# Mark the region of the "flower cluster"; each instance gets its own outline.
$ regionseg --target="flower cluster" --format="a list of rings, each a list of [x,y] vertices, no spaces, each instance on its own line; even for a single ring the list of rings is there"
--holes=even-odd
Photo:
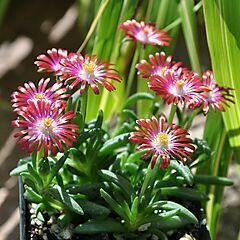
[[[99,84],[109,91],[116,90],[111,81],[121,82],[121,78],[116,70],[109,63],[103,62],[96,56],[83,55],[79,53],[69,53],[67,50],[54,48],[47,51],[47,54],[41,54],[34,63],[38,66],[38,71],[52,73],[56,76],[56,82],[49,87],[50,79],[41,79],[37,86],[32,82],[25,83],[24,86],[20,86],[11,96],[14,110],[19,116],[17,120],[13,121],[13,125],[22,129],[15,136],[20,138],[19,143],[24,148],[28,148],[29,152],[36,150],[44,149],[44,154],[46,157],[49,153],[56,154],[57,150],[64,151],[65,146],[71,146],[73,142],[76,142],[77,136],[78,126],[70,122],[76,117],[74,111],[64,111],[67,105],[67,101],[71,90],[79,87],[82,95],[90,85],[95,94],[100,94]],[[218,107],[221,111],[225,111],[224,105],[229,107],[229,102],[234,103],[233,96],[230,92],[232,89],[218,86],[215,82],[212,71],[206,71],[202,77],[186,68],[183,67],[181,62],[174,62],[172,56],[167,57],[163,51],[154,55],[149,55],[149,61],[145,60],[141,60],[136,66],[138,70],[138,75],[148,79],[148,87],[158,95],[168,104],[178,105],[179,104],[192,108],[201,108],[206,116],[211,106],[215,112]],[[149,149],[143,157],[149,156],[153,154],[152,163],[153,168],[159,155],[162,161],[161,168],[166,168],[169,164],[171,159],[177,159],[183,162],[190,160],[190,156],[194,149],[187,131],[181,127],[172,123],[166,124],[166,117],[162,115],[159,121],[154,117],[150,119],[143,119],[137,120],[137,125],[130,138],[131,141],[140,144],[139,149]],[[168,45],[171,38],[164,31],[142,21],[128,20],[120,25],[127,35],[136,41],[146,44],[158,45],[163,46]]]
[[[119,82],[121,81],[121,78],[115,69],[111,68],[111,64],[102,61],[95,56],[90,57],[87,53],[85,56],[78,53],[70,53],[68,54],[67,50],[57,49],[53,48],[53,49],[47,51],[48,55],[43,54],[37,57],[38,60],[34,63],[39,67],[38,71],[46,71],[54,74],[59,77],[60,81],[69,86],[70,90],[80,85],[80,90],[81,94],[83,94],[88,84],[92,88],[95,94],[99,94],[99,89],[98,84],[102,85],[105,88],[109,91],[115,90],[115,86],[108,80],[113,80]]]
[[[188,106],[190,108],[202,108],[205,115],[209,112],[210,105],[215,112],[218,107],[221,111],[225,111],[224,105],[229,106],[228,102],[235,103],[232,99],[233,95],[229,92],[233,89],[218,86],[215,82],[213,74],[211,71],[206,71],[202,77],[186,68],[183,68],[181,62],[176,62],[172,61],[172,56],[166,57],[164,52],[156,53],[155,56],[151,55],[149,57],[150,62],[143,60],[135,66],[137,67],[139,76],[149,79],[148,84],[149,88],[154,91],[157,95],[161,96],[163,100],[165,100],[167,104],[180,104]]]
[[[112,69],[110,64],[103,62],[95,56],[90,57],[89,55],[82,56],[80,53],[70,53],[66,50],[53,48],[47,51],[47,55],[41,54],[34,63],[38,66],[38,71],[52,73],[56,76],[57,81],[52,86],[48,87],[51,78],[39,80],[37,87],[33,82],[24,83],[24,86],[18,87],[18,91],[14,92],[11,97],[14,110],[19,116],[17,120],[13,121],[12,125],[22,129],[14,135],[20,138],[18,142],[23,148],[27,148],[30,153],[35,150],[40,151],[43,147],[45,157],[50,153],[56,155],[57,149],[64,152],[64,146],[72,147],[72,142],[76,142],[77,134],[79,127],[70,121],[74,119],[75,114],[72,110],[65,112],[67,101],[70,94],[66,92],[80,85],[80,93],[83,94],[88,85],[92,88],[95,94],[99,94],[99,83],[109,91],[115,90],[114,85],[108,80],[122,81],[116,70]]]
[[[157,53],[149,55],[149,61],[145,60],[141,60],[136,66],[139,75],[143,78],[148,78],[148,87],[161,97],[168,105],[172,104],[176,105],[180,104],[189,108],[201,108],[205,116],[209,112],[210,105],[215,112],[218,107],[221,111],[225,111],[223,104],[229,106],[228,102],[235,103],[232,99],[233,95],[229,91],[233,89],[220,87],[215,83],[212,71],[206,71],[202,77],[186,68],[183,67],[181,62],[174,62],[171,56],[166,57],[164,52]],[[143,158],[153,154],[152,162],[152,169],[160,155],[162,162],[161,168],[166,168],[169,164],[171,159],[175,158],[185,162],[185,160],[190,160],[190,156],[194,148],[191,144],[191,139],[187,137],[188,132],[179,126],[172,124],[165,126],[165,117],[161,115],[159,123],[155,117],[151,119],[141,119],[137,121],[138,126],[134,129],[137,130],[131,134],[130,141],[140,144],[138,150],[148,149],[147,153],[143,155]],[[134,20],[128,20],[119,26],[125,31],[127,36],[143,44],[148,44],[164,46],[169,44],[170,37],[163,31],[154,27],[154,25],[148,24],[142,21],[138,22]]]
[[[62,88],[62,83],[54,83],[51,87],[47,88],[50,79],[40,79],[37,88],[33,82],[24,83],[24,87],[18,87],[18,90],[13,93],[11,98],[15,112],[19,115],[18,119],[12,122],[13,126],[20,128],[22,129],[14,135],[20,138],[18,142],[24,149],[27,148],[29,152],[33,152],[36,148],[38,152],[43,147],[45,156],[47,156],[49,152],[56,154],[56,147],[61,151],[64,150],[62,142],[70,147],[72,142],[76,141],[77,132],[78,128],[75,124],[71,124],[69,121],[75,117],[75,113],[73,111],[69,111],[64,114],[64,110],[66,106],[66,102],[65,99],[70,95],[66,93],[66,89]]]

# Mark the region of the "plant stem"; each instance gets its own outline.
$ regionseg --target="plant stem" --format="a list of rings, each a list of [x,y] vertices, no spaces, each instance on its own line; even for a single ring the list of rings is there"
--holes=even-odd
[[[170,114],[168,120],[168,124],[172,123],[175,113],[177,109],[177,105],[173,104],[172,103]]]
[[[85,124],[86,114],[87,109],[88,93],[88,86],[87,86],[83,95],[82,94],[81,108],[80,110],[83,117],[83,121]]]
[[[181,24],[182,21],[181,18],[178,18],[175,20],[167,26],[166,27],[165,26],[163,30],[167,32],[174,28],[175,27]],[[193,11],[196,12],[202,7],[202,1],[199,2],[199,3],[194,6]]]
[[[141,198],[144,194],[147,188],[152,175],[153,169],[151,167],[151,161],[148,166],[147,173],[144,179],[144,180],[141,190],[139,199],[141,199]]]
[[[185,129],[187,130],[191,128],[192,124],[192,123],[194,119],[201,110],[200,108],[196,109],[191,113],[191,114],[189,118],[189,119],[185,125],[186,125]]]
[[[39,163],[42,158],[44,154],[43,155],[44,149],[43,145],[39,151],[37,151],[36,160],[36,165],[35,163],[36,167],[37,172],[38,170]]]
[[[126,96],[127,97],[129,96],[132,86],[136,70],[136,68],[135,67],[139,58],[140,53],[141,49],[141,44],[139,43],[137,43],[136,49],[134,55],[132,62],[132,63],[128,77],[127,81]]]

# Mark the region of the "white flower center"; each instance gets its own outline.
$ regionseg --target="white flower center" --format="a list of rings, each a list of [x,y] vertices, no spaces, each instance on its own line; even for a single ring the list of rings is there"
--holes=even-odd
[[[160,132],[155,138],[155,142],[156,146],[157,147],[161,149],[168,148],[169,141],[169,137],[167,133]]]
[[[184,88],[183,90],[184,85],[184,81],[182,80],[177,80],[176,83],[176,93],[179,95],[184,95]]]

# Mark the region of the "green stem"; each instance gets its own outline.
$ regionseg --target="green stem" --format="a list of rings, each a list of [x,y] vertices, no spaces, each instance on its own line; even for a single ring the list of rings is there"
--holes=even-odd
[[[175,113],[177,109],[177,105],[173,104],[172,103],[170,114],[168,120],[168,124],[172,123]]]
[[[187,122],[186,124],[185,122],[185,129],[187,130],[191,128],[192,124],[192,123],[194,119],[201,110],[200,108],[196,109],[191,113],[191,114]]]
[[[143,184],[141,190],[140,194],[140,198],[138,199],[142,199],[141,198],[144,194],[147,188],[152,175],[153,169],[151,167],[151,162],[150,162],[148,167],[146,176],[145,176]]]
[[[44,147],[40,147],[42,148],[37,152],[36,159],[36,169],[38,172],[38,169],[39,163],[42,158],[44,154]]]
[[[139,57],[141,49],[141,44],[139,43],[137,43],[137,45],[134,55],[132,62],[132,63],[128,77],[127,81],[126,96],[127,97],[129,96],[132,86],[136,70],[136,66],[137,62],[139,59]]]
[[[85,124],[86,114],[87,109],[88,93],[88,88],[87,86],[83,95],[82,94],[81,108],[80,110],[83,117],[83,121]]]
[[[167,32],[174,28],[175,27],[181,24],[182,21],[181,18],[178,18],[175,20],[163,29],[163,30]],[[199,2],[199,3],[195,5],[193,9],[195,13],[196,12],[202,7],[202,1]]]

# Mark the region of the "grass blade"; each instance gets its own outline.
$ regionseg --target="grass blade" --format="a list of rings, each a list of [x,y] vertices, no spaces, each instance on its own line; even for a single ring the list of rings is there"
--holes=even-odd
[[[181,0],[179,9],[180,17],[181,15],[182,25],[183,31],[186,45],[187,45],[188,54],[190,59],[191,65],[193,70],[199,73],[201,73],[201,67],[200,62],[198,45],[197,38],[197,31],[196,20],[194,10],[194,1],[192,0]]]

